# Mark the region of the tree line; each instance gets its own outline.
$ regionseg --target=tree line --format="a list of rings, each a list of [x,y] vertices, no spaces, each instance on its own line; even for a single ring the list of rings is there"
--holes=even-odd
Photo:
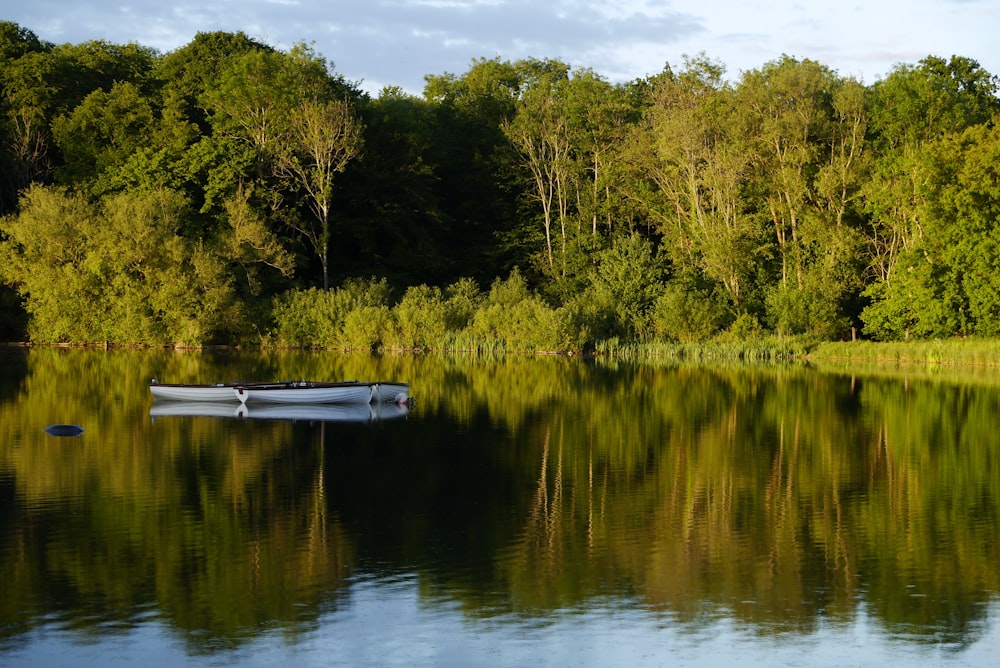
[[[171,344],[250,343],[360,347],[500,346],[509,349],[587,349],[610,340],[692,342],[770,333],[839,340],[855,333],[878,340],[1000,334],[1000,147],[998,79],[968,57],[926,57],[868,85],[811,60],[784,56],[730,80],[722,64],[701,54],[647,78],[620,84],[555,59],[476,59],[464,74],[427,75],[420,97],[390,86],[372,97],[306,43],[282,52],[241,33],[199,33],[186,45],[166,55],[134,43],[50,44],[16,23],[0,22],[0,301],[8,336],[43,342]]]

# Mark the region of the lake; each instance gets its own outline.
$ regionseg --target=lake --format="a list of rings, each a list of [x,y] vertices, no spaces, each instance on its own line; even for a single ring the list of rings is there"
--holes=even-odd
[[[318,352],[146,351],[12,348],[0,350],[0,666],[221,665],[470,666],[995,665],[1000,632],[1000,371],[791,364],[697,366],[546,357],[492,360],[411,356],[367,357]],[[303,379],[409,380],[414,403],[410,409],[295,416],[155,404],[146,386],[153,377],[162,382]],[[82,435],[60,438],[43,430],[58,422],[81,425]]]

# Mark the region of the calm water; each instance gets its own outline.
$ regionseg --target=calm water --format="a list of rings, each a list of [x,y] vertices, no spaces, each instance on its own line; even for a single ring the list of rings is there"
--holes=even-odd
[[[0,666],[217,665],[692,666],[996,665],[1000,629],[1000,372],[921,372],[614,364],[550,358],[495,363],[403,357],[374,358],[319,354],[120,352],[40,349],[0,351]],[[396,379],[409,381],[417,404],[406,414],[327,415],[325,419],[211,415],[207,408],[154,406],[145,383],[154,377],[164,382],[212,382],[237,379]],[[76,423],[86,430],[79,437],[55,437],[42,430],[53,423]]]

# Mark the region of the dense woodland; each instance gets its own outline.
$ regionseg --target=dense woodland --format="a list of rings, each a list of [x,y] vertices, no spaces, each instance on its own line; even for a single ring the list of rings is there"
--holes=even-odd
[[[703,54],[628,84],[612,84],[596,72],[551,59],[475,59],[465,73],[428,75],[422,97],[389,87],[373,98],[306,43],[283,52],[239,33],[202,33],[167,55],[134,43],[50,44],[16,23],[0,22],[0,306],[3,338],[47,342],[176,345],[219,343],[373,349],[587,350],[610,342],[742,340],[769,333],[833,340],[861,336],[877,340],[1000,335],[1000,145],[998,79],[968,57],[932,57],[899,66],[872,84],[845,77],[818,62],[785,56],[730,79],[722,64]]]

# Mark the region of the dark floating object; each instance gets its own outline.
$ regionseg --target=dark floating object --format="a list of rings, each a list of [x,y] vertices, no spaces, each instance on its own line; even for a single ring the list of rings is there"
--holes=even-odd
[[[53,436],[77,436],[83,433],[84,429],[78,425],[68,424],[53,424],[46,428],[44,431]]]

